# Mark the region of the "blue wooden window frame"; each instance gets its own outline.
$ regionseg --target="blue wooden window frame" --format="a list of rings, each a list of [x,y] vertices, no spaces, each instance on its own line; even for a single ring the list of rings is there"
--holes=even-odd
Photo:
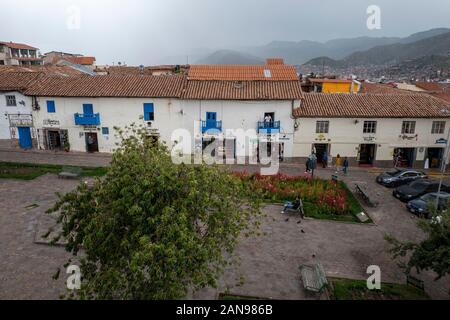
[[[93,104],[83,104],[83,114],[86,115],[94,115],[93,106]]]
[[[102,127],[102,134],[105,135],[109,135],[109,127]]]
[[[55,101],[49,100],[47,102],[47,112],[50,113],[54,113],[56,112]]]
[[[154,121],[154,104],[152,103],[144,103],[144,120],[147,121]]]

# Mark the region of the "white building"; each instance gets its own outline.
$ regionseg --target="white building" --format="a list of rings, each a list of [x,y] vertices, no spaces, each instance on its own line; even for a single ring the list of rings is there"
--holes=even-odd
[[[0,42],[0,65],[43,65],[43,60],[39,56],[39,49],[25,44],[10,42]]]
[[[33,113],[35,127],[38,131],[39,149],[60,149],[69,148],[73,151],[112,152],[118,142],[114,134],[114,127],[124,127],[133,123],[144,124],[152,135],[157,136],[171,147],[174,133],[176,129],[184,129],[189,133],[191,140],[191,152],[214,141],[224,140],[224,146],[219,149],[230,158],[240,155],[244,148],[231,130],[254,130],[256,137],[251,141],[246,141],[249,145],[245,152],[255,156],[261,144],[273,151],[280,151],[287,158],[292,156],[294,124],[292,110],[300,105],[302,95],[300,85],[294,68],[290,66],[278,65],[276,66],[262,66],[216,67],[211,74],[210,66],[192,66],[188,76],[148,76],[142,75],[79,77],[47,77],[29,88],[25,93],[36,98],[36,107]]]
[[[407,166],[423,167],[425,160],[429,160],[430,167],[439,167],[443,154],[448,133],[450,129],[450,105],[446,102],[426,94],[356,94],[358,95],[305,93],[302,106],[294,111],[296,118],[296,129],[294,140],[294,157],[305,158],[315,150],[320,161],[325,150],[332,157],[340,156],[347,157],[352,165],[363,165],[392,166],[394,155],[401,155],[400,165]]]
[[[32,111],[32,97],[24,95],[23,92],[27,87],[31,83],[39,77],[39,73],[2,72],[0,72],[0,140],[7,140],[13,146],[18,146],[27,149],[37,145],[35,140],[36,134],[33,126]]]

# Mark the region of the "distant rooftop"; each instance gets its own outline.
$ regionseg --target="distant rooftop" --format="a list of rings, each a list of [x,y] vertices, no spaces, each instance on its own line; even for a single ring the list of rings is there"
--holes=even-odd
[[[25,44],[12,42],[1,42],[0,40],[0,44],[4,45],[10,48],[17,49],[37,50],[39,50],[39,49]]]

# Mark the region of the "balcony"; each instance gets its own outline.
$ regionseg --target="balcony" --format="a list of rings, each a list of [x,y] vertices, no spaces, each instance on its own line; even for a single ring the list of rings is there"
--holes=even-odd
[[[258,133],[268,133],[266,134],[275,133],[279,133],[280,131],[280,121],[269,121],[271,122],[263,121],[259,121],[258,124]]]
[[[100,117],[99,113],[93,114],[89,114],[75,113],[74,116],[75,121],[75,125],[100,125]]]
[[[221,132],[222,130],[222,121],[210,120],[206,120],[208,121],[201,121],[201,125],[202,133],[204,133],[210,130],[213,131],[213,130]]]

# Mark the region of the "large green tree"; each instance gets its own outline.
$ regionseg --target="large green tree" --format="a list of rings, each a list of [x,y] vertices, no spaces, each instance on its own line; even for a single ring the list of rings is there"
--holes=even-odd
[[[117,132],[122,138],[122,143],[114,153],[111,165],[106,176],[96,181],[92,187],[81,183],[75,191],[60,196],[59,200],[49,212],[58,212],[62,229],[61,236],[67,240],[66,250],[78,256],[82,275],[82,287],[76,292],[75,297],[83,299],[175,299],[184,297],[189,290],[216,285],[216,281],[227,264],[240,235],[246,235],[256,232],[260,219],[259,199],[249,190],[245,188],[240,180],[215,166],[174,164],[166,147],[148,136],[144,130],[132,126]]]
[[[409,242],[401,242],[392,237],[386,237],[391,245],[390,251],[394,258],[403,257],[407,258],[407,262],[399,263],[408,275],[413,268],[418,272],[425,270],[433,270],[437,275],[436,280],[450,274],[450,212],[442,213],[438,213],[430,206],[433,218],[428,220],[420,220],[419,227],[426,233],[426,239],[419,243]]]

